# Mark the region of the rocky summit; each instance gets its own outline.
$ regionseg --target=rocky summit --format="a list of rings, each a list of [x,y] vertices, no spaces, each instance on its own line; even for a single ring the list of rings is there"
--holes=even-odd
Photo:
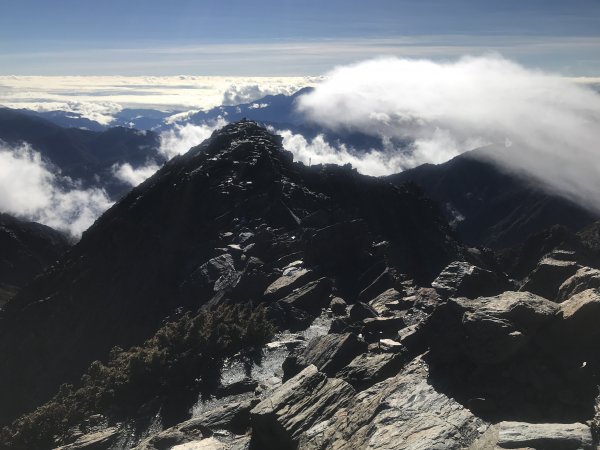
[[[597,324],[600,319],[600,226],[595,224],[576,234],[562,229],[541,230],[518,248],[496,251],[462,245],[446,221],[443,211],[414,184],[392,184],[387,180],[361,175],[349,166],[303,165],[282,147],[282,139],[251,121],[241,120],[214,133],[206,142],[175,158],[105,213],[71,249],[8,302],[0,316],[0,359],[1,448],[14,449],[320,449],[595,449],[599,442],[600,420],[597,400],[600,366]]]

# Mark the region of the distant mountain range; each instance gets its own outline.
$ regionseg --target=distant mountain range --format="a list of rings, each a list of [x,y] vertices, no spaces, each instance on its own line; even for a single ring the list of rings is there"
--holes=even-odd
[[[113,164],[129,163],[135,166],[143,165],[149,160],[164,161],[164,157],[158,152],[159,138],[157,134],[151,131],[140,131],[132,128],[118,127],[110,128],[99,131],[93,131],[76,128],[66,128],[41,117],[15,110],[0,108],[0,140],[12,146],[25,142],[61,171],[61,174],[83,182],[84,187],[99,186],[105,189],[112,198],[117,198],[131,187],[113,176],[112,169]]]

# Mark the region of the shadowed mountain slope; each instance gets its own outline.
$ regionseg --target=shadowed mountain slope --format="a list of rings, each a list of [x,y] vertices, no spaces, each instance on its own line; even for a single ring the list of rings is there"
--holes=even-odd
[[[166,318],[181,311],[196,309],[209,301],[218,303],[222,292],[244,303],[260,297],[274,277],[273,269],[301,259],[336,280],[336,289],[351,301],[357,298],[367,272],[376,274],[388,265],[418,281],[430,282],[448,262],[462,257],[462,248],[454,240],[437,206],[412,187],[396,187],[384,180],[361,175],[348,166],[306,166],[292,161],[292,155],[281,147],[281,140],[253,122],[244,121],[226,126],[202,144],[171,161],[104,214],[59,262],[7,304],[0,323],[0,403],[6,406],[0,419],[4,422],[48,399],[62,382],[76,380],[91,361],[105,357],[115,344],[126,348],[151,336]],[[245,284],[238,284],[240,273],[254,275],[241,278]]]
[[[48,266],[56,261],[62,253],[68,249],[69,245],[65,236],[49,227],[37,223],[24,221],[5,214],[0,213],[0,306],[23,286],[40,273]]]
[[[520,244],[530,235],[556,224],[564,225],[572,230],[577,230],[597,220],[597,216],[572,202],[557,195],[546,192],[532,181],[502,169],[490,161],[486,156],[487,149],[483,148],[460,155],[445,163],[437,165],[427,164],[387,177],[391,182],[398,184],[413,182],[420,186],[428,196],[440,202],[463,242],[473,245],[486,245],[494,247],[506,247]]]

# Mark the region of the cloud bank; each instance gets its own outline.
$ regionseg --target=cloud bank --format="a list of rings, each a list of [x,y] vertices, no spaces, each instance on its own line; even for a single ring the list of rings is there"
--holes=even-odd
[[[401,169],[427,162],[439,163],[473,148],[488,144],[495,144],[492,158],[506,168],[524,173],[549,189],[600,212],[600,95],[585,85],[562,77],[528,69],[498,56],[461,59],[444,63],[393,58],[372,60],[332,70],[315,90],[299,99],[299,110],[310,120],[334,130],[351,130],[381,137],[385,145],[399,138],[413,142],[408,148],[397,149],[396,168]]]
[[[0,105],[12,108],[20,108],[42,111],[62,110],[75,113],[104,125],[108,125],[122,108],[146,108],[176,112],[194,110],[205,110],[225,104],[230,105],[251,102],[269,94],[290,94],[316,82],[320,78],[314,77],[265,77],[201,76],[0,76]]]
[[[375,176],[381,176],[401,172],[405,164],[405,159],[403,155],[392,151],[371,150],[367,152],[357,152],[343,144],[337,145],[327,142],[324,136],[320,134],[313,139],[308,139],[300,134],[296,134],[289,130],[277,130],[271,127],[270,132],[283,136],[283,145],[285,149],[293,153],[295,161],[299,161],[307,165],[320,164],[335,164],[339,165],[350,164],[360,173]]]
[[[26,144],[12,147],[0,142],[0,210],[18,216],[41,223],[68,233],[77,238],[112,204],[104,190],[96,188],[83,189],[70,179],[56,174],[55,170],[42,161],[41,155]]]

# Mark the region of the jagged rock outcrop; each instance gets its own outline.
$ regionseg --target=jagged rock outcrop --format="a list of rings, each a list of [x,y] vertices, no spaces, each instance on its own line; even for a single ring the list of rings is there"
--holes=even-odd
[[[463,449],[475,441],[486,428],[486,424],[454,400],[435,390],[427,381],[428,366],[420,359],[416,359],[396,376],[383,381],[356,395],[345,407],[341,407],[331,418],[326,418],[306,431],[300,439],[301,449],[337,449],[383,449],[390,448],[399,449]]]
[[[557,298],[558,301],[563,301],[585,290],[592,288],[600,288],[600,270],[588,267],[582,267],[573,275],[562,283],[558,289]]]
[[[554,301],[559,297],[559,289],[564,282],[577,272],[580,267],[575,261],[556,259],[551,256],[549,256],[542,259],[534,270],[528,277],[521,288],[522,291],[527,291],[541,296]]]
[[[353,333],[347,333],[343,334],[330,334],[313,338],[305,348],[299,350],[288,357],[283,365],[284,375],[284,379],[288,379],[295,375],[307,366],[312,365],[316,366],[318,370],[330,376],[334,375],[337,371],[341,369],[353,360],[355,356],[359,355],[367,350],[367,345],[363,340]]]
[[[255,448],[275,448],[282,449],[307,448],[304,443],[304,436],[313,426],[317,426],[331,418],[337,411],[349,403],[355,392],[349,384],[342,380],[330,378],[318,371],[314,365],[310,365],[279,388],[271,395],[258,404],[251,412],[251,421],[254,432],[253,441]]]
[[[0,424],[48,399],[63,382],[76,382],[92,360],[105,358],[112,346],[130,347],[151,336],[165,319],[202,306],[215,307],[227,298],[237,302],[274,301],[263,293],[300,259],[304,269],[315,272],[315,278],[283,283],[275,296],[282,295],[271,311],[283,323],[307,324],[289,311],[303,311],[314,316],[337,295],[353,303],[363,290],[376,296],[390,287],[388,282],[402,283],[400,273],[425,284],[452,260],[461,259],[462,247],[453,240],[438,207],[413,186],[396,187],[383,180],[361,175],[348,166],[306,166],[293,162],[292,155],[281,147],[281,140],[253,122],[245,121],[225,126],[204,143],[175,158],[105,213],[83,236],[80,242],[55,266],[21,292],[0,317],[0,403],[7,406],[0,411]],[[382,266],[390,276],[369,276],[367,282],[361,276],[371,268]],[[37,355],[23,360],[21,355]]]
[[[505,276],[497,274],[489,270],[483,269],[463,261],[456,261],[447,266],[431,284],[434,289],[445,299],[451,297],[464,297],[471,298],[479,296],[491,295],[495,295],[510,289],[510,285]]]
[[[593,442],[591,430],[587,425],[581,423],[569,424],[536,424],[517,422],[501,422],[496,427],[498,434],[497,446],[501,448],[511,449],[529,447],[536,449],[557,450],[584,450],[593,448]]]

